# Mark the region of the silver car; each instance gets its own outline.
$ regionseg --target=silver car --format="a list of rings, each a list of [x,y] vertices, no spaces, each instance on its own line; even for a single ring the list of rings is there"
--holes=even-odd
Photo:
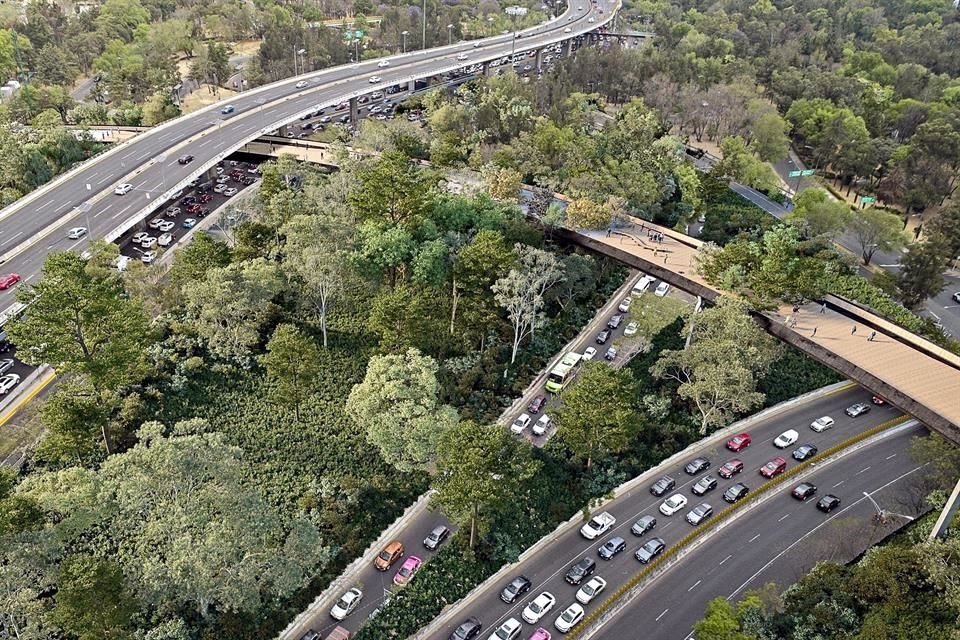
[[[19,375],[15,374],[7,374],[0,377],[0,395],[4,395],[6,394],[19,384],[21,379]]]

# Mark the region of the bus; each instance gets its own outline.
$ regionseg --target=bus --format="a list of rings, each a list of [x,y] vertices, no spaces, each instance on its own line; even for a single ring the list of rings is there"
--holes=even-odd
[[[583,358],[582,354],[572,352],[568,352],[563,358],[550,372],[545,387],[548,392],[556,394],[560,392],[575,377]]]

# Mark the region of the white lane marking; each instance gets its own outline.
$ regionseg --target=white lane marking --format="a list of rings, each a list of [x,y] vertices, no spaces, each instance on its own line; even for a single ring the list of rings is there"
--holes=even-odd
[[[49,200],[43,204],[37,207],[37,210],[43,209],[45,208],[54,202],[54,199]]]
[[[867,499],[866,497],[862,497],[845,507],[835,514],[829,517],[798,538],[770,560],[744,582],[726,598],[732,600],[757,577],[797,545],[823,527],[848,510]],[[867,493],[872,494],[882,490],[896,483],[927,465],[919,465],[895,478],[883,485]]]
[[[846,481],[842,480],[832,486],[831,488],[836,488],[842,485]]]
[[[751,543],[757,540],[760,536],[760,534],[758,534],[749,540]]]
[[[895,457],[896,457],[897,454],[895,453],[885,458],[886,460],[890,460]]]
[[[781,522],[787,518],[790,517],[790,513],[786,514],[780,518],[779,517],[778,522]]]
[[[867,471],[873,467],[870,466],[868,466],[864,468],[857,472],[857,475],[861,474]]]
[[[688,592],[692,591],[695,588],[699,585],[701,584],[702,580],[698,580],[698,581],[688,588]]]
[[[730,554],[721,561],[718,566],[721,566],[726,562],[734,556],[731,554]]]
[[[24,232],[20,231],[22,232],[19,232],[10,238],[10,240],[13,240],[20,236],[24,234]]]
[[[669,611],[668,607],[667,609],[665,609],[656,617],[655,621],[659,622],[662,617]]]

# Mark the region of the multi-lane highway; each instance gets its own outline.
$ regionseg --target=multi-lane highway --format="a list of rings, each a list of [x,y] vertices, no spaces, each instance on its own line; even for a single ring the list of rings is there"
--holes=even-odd
[[[608,640],[636,640],[636,629],[643,629],[646,640],[676,640],[684,637],[703,615],[708,602],[717,596],[735,600],[748,591],[774,581],[783,589],[808,571],[824,555],[841,562],[848,561],[890,532],[892,525],[873,524],[875,508],[863,492],[869,493],[883,509],[898,512],[909,510],[897,499],[923,470],[906,453],[912,438],[927,433],[923,426],[904,426],[895,434],[829,465],[804,479],[816,485],[821,495],[830,493],[847,498],[829,517],[817,510],[812,502],[800,502],[784,492],[730,525],[706,544],[694,550],[643,590],[622,613],[606,624],[593,637]],[[904,524],[907,520],[892,516],[896,524]],[[917,513],[903,513],[913,518]]]
[[[56,250],[82,250],[92,239],[116,235],[125,223],[135,224],[131,217],[149,206],[163,204],[169,195],[244,143],[283,124],[295,121],[304,113],[317,108],[334,105],[350,97],[450,71],[462,66],[503,58],[517,52],[532,50],[591,31],[610,21],[615,2],[603,0],[601,9],[588,2],[572,6],[556,20],[526,31],[483,40],[393,56],[386,67],[376,60],[329,69],[258,88],[231,98],[232,112],[224,115],[221,104],[167,122],[98,157],[0,211],[0,261],[4,272],[18,272],[27,283],[38,277],[46,253]],[[68,228],[86,226],[90,233],[78,240],[66,239]],[[0,311],[13,303],[13,290],[0,293]],[[113,195],[114,187],[121,183],[130,183],[134,189],[126,195]],[[182,166],[176,159],[185,152],[194,156],[194,161]],[[370,83],[373,76],[381,78],[380,82]],[[296,87],[302,80],[307,86]]]
[[[814,402],[807,402],[772,417],[751,429],[752,445],[737,454],[724,449],[725,439],[715,438],[703,454],[711,460],[713,466],[706,472],[692,477],[682,470],[694,455],[664,472],[676,480],[676,487],[660,498],[651,495],[646,484],[623,495],[604,508],[617,518],[616,527],[593,542],[584,539],[576,528],[564,531],[547,548],[527,559],[501,584],[494,585],[458,607],[455,615],[436,632],[430,635],[430,639],[445,640],[456,626],[469,615],[481,619],[486,634],[510,617],[518,618],[528,601],[542,591],[549,591],[557,597],[557,609],[543,620],[544,626],[552,630],[553,621],[565,607],[573,602],[577,588],[564,582],[564,575],[570,566],[586,555],[598,563],[596,574],[607,580],[607,593],[616,590],[642,567],[632,554],[651,535],[660,536],[668,546],[688,533],[692,527],[683,519],[686,513],[700,502],[708,502],[717,513],[726,505],[721,496],[728,487],[740,481],[755,489],[765,481],[758,474],[759,467],[779,454],[787,459],[787,469],[797,464],[790,454],[800,444],[812,444],[823,450],[844,440],[861,431],[889,420],[900,413],[888,406],[874,407],[869,413],[855,419],[846,416],[843,409],[857,402],[870,403],[870,394],[860,388],[850,388]],[[527,575],[533,585],[529,593],[512,605],[504,604],[498,594],[513,575]],[[618,535],[627,540],[627,549],[609,562],[598,559],[597,549],[606,539]],[[688,506],[672,517],[665,517],[657,510],[663,499],[675,493],[681,493],[688,498]],[[641,538],[632,535],[629,528],[642,515],[654,515],[658,522],[653,533]],[[708,473],[719,480],[717,487],[701,499],[691,493],[692,484]],[[744,464],[744,471],[728,480],[721,479],[716,472],[725,461],[738,457]],[[800,436],[797,444],[784,449],[776,449],[772,440],[787,429],[796,429]],[[834,427],[820,433],[814,432],[808,425],[824,414],[835,419]],[[848,504],[861,496],[840,486],[832,490]],[[771,502],[758,506],[756,512],[771,518]],[[899,457],[906,458],[906,440],[897,440],[901,447]],[[526,638],[537,625],[525,625]],[[595,602],[584,607],[588,611],[597,606]],[[674,638],[685,636],[674,628]],[[813,504],[803,505],[816,511]]]

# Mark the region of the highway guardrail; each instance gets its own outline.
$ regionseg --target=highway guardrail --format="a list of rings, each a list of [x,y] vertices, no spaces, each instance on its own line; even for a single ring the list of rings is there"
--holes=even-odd
[[[757,498],[763,497],[771,491],[822,462],[852,446],[909,420],[910,416],[903,415],[866,430],[842,442],[791,468],[760,486],[750,494],[751,498],[732,504],[702,525],[696,528],[668,548],[657,558],[639,571],[585,617],[581,624],[565,637],[569,640],[577,640],[592,631],[590,625],[604,621],[600,619],[627,594],[642,583],[671,566],[669,561],[677,558],[678,554],[700,537],[704,536],[758,502]]]

